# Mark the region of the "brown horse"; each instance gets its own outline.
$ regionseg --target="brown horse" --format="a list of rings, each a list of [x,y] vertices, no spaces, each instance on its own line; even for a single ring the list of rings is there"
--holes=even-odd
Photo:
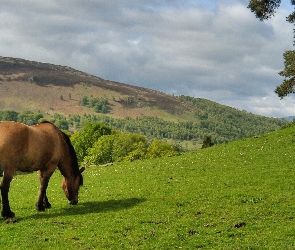
[[[79,168],[76,154],[68,136],[51,123],[45,122],[32,126],[28,126],[21,123],[13,122],[0,122],[0,166],[3,172],[3,177],[1,185],[2,205],[2,216],[12,218],[16,215],[11,211],[9,203],[8,194],[11,181],[16,170],[26,172],[38,171],[40,182],[40,188],[36,207],[38,211],[43,211],[47,208],[52,207],[47,198],[46,191],[49,180],[57,166],[63,176],[62,187],[70,204],[78,204],[78,192],[79,188],[83,183],[83,178],[81,174],[83,170]]]

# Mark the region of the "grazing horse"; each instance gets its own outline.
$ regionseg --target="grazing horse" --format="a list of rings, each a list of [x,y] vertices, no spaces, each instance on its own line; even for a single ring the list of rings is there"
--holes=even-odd
[[[52,207],[47,198],[46,191],[49,180],[57,167],[63,176],[62,187],[70,204],[74,205],[78,203],[78,192],[79,188],[83,183],[82,173],[85,168],[80,170],[78,165],[77,156],[68,136],[50,122],[43,122],[33,126],[28,126],[21,123],[19,122],[0,122],[0,166],[3,172],[3,178],[1,183],[2,209],[2,216],[12,218],[16,215],[10,209],[8,194],[11,181],[15,172],[16,171],[29,172],[38,171],[40,182],[40,188],[36,205],[37,211],[43,211],[47,208]]]

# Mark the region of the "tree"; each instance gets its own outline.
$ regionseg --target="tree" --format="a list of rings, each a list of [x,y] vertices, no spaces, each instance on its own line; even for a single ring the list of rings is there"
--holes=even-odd
[[[202,148],[205,148],[213,146],[214,144],[212,141],[212,137],[210,135],[206,135],[203,141]]]
[[[37,124],[42,117],[43,119],[43,114],[36,112],[36,113],[29,111],[23,111],[19,113],[17,119],[18,122],[22,122],[22,123],[30,125]]]
[[[145,159],[146,154],[147,150],[147,142],[145,140],[141,140],[141,141],[134,143],[134,146],[132,151],[128,152],[128,153],[123,159],[123,161],[128,161],[141,160]]]
[[[275,93],[281,98],[283,98],[291,93],[295,93],[295,50],[286,51],[283,55],[284,59],[285,69],[278,73],[285,78],[282,84],[275,89]],[[281,0],[250,0],[248,7],[254,13],[256,17],[263,21],[268,19],[275,15],[275,10],[280,7]],[[285,19],[291,23],[295,23],[295,10]],[[295,0],[291,0],[291,4],[295,6]],[[295,46],[295,39],[292,45]],[[294,40],[295,38],[295,32],[294,34]]]
[[[89,104],[89,100],[87,96],[84,96],[81,101],[81,105],[84,106],[88,106]]]
[[[78,132],[71,136],[71,140],[76,151],[79,163],[80,162],[82,162],[84,158],[87,154],[87,149],[92,148],[94,143],[98,140],[98,138],[104,135],[110,135],[112,132],[111,128],[108,127],[102,124],[95,122],[89,122],[84,125],[82,130]]]
[[[113,150],[112,155],[114,161],[130,161],[139,159],[143,159],[146,153],[147,143],[145,136],[137,134],[131,133],[119,133],[115,138],[113,146]]]
[[[170,156],[175,155],[177,154],[177,150],[167,143],[157,139],[154,139],[151,144],[148,148],[147,154],[146,158],[157,158],[165,156]]]
[[[113,148],[113,144],[116,135],[102,135],[93,145],[93,147],[88,149],[87,151],[87,155],[84,159],[84,164],[88,164],[95,165],[103,164],[113,162],[112,154]]]
[[[280,6],[281,0],[250,0],[248,7],[249,8],[250,8],[253,13],[254,11],[255,16],[261,20],[261,21],[269,19],[269,18],[275,14],[275,10]]]
[[[65,120],[56,120],[54,123],[54,125],[58,127],[58,128],[63,130],[67,130],[69,129],[68,122]]]
[[[10,110],[3,110],[5,111],[0,111],[0,120],[3,121],[17,121],[18,119],[18,112]]]
[[[292,51],[286,51],[283,55],[284,59],[285,69],[278,73],[280,74],[280,75],[285,77],[284,81],[283,82],[280,86],[277,86],[275,91],[281,99],[291,93],[294,93],[295,79],[295,50],[290,50]]]

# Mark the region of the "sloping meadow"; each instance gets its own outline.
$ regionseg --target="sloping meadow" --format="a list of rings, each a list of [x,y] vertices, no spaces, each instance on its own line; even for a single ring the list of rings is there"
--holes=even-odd
[[[249,138],[177,156],[129,163],[116,163],[112,166],[87,168],[84,173],[84,185],[80,190],[78,206],[69,206],[60,187],[61,175],[57,170],[49,182],[48,195],[53,208],[42,213],[35,211],[34,205],[38,190],[38,179],[36,174],[17,175],[11,185],[10,196],[11,206],[19,221],[7,221],[3,219],[0,225],[0,245],[2,249],[173,249],[295,249],[295,169],[294,165],[295,135],[295,128],[291,127],[254,138]]]

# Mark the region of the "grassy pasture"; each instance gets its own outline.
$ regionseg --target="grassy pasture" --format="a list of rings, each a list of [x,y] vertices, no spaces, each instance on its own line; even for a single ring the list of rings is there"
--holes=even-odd
[[[6,249],[180,249],[295,249],[295,172],[294,163],[295,141],[295,127],[281,130],[254,138],[250,138],[221,145],[174,157],[128,163],[118,163],[108,167],[87,168],[84,173],[85,183],[80,192],[79,205],[69,206],[60,187],[61,177],[59,172],[55,173],[49,182],[48,195],[53,207],[42,213],[35,211],[34,205],[38,190],[38,181],[37,174],[19,175],[15,177],[12,183],[10,194],[11,207],[19,220],[15,223],[7,223],[3,218],[0,222],[0,248]]]

